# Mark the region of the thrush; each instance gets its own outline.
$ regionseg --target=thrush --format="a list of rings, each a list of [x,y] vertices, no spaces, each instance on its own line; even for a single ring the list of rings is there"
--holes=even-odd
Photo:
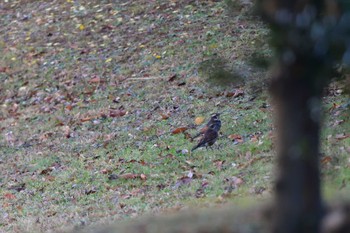
[[[218,130],[216,131],[219,131],[221,127],[221,120],[219,119],[220,113],[213,113],[209,121],[206,125],[206,126],[202,128],[198,134],[192,137],[192,139],[196,138],[201,135],[205,134],[205,133],[208,129],[210,126],[210,125],[214,124],[217,126],[215,126]]]
[[[221,124],[217,124],[217,122],[214,122],[214,123],[210,125],[208,129],[207,129],[197,145],[194,147],[193,147],[191,151],[193,151],[198,148],[206,146],[204,147],[212,146],[216,141],[218,137],[218,131],[220,130]]]

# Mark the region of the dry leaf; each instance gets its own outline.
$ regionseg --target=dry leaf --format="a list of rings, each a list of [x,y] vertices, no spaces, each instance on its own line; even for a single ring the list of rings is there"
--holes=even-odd
[[[258,135],[253,135],[251,138],[252,143],[253,142],[257,142],[259,139]]]
[[[335,103],[333,103],[333,105],[327,110],[330,112],[331,112],[340,107],[341,106]]]
[[[5,199],[16,199],[15,195],[14,195],[10,193],[5,193],[4,196]]]
[[[166,120],[171,116],[167,113],[160,113],[161,116],[163,120]]]
[[[93,120],[95,118],[89,117],[85,117],[79,120],[82,122],[84,122]]]
[[[137,174],[130,173],[126,173],[121,175],[120,174],[119,178],[126,179],[134,179],[139,177],[139,175]]]
[[[182,127],[178,128],[172,131],[172,134],[178,134],[184,132],[189,128],[187,127]]]
[[[93,84],[100,83],[101,81],[100,77],[96,76],[94,77],[88,81],[88,83]]]
[[[9,67],[0,67],[0,73],[6,73],[9,69]]]
[[[73,106],[71,105],[67,105],[66,108],[69,112],[70,111],[73,109]]]
[[[221,171],[224,163],[225,163],[225,160],[215,160],[214,163],[218,170]]]
[[[171,76],[168,80],[170,82],[172,82],[176,79],[177,75],[175,74]]]
[[[242,89],[237,89],[233,92],[228,92],[226,95],[226,97],[231,97],[235,98],[243,95],[244,93]]]
[[[231,181],[233,185],[238,186],[242,185],[244,183],[243,179],[242,179],[239,177],[233,176],[232,178],[231,176]]]
[[[239,143],[242,143],[244,141],[241,135],[237,134],[232,134],[228,136],[229,139],[235,141]]]
[[[332,158],[330,156],[326,156],[321,159],[321,164],[326,164],[331,162]]]
[[[118,110],[110,109],[109,110],[109,117],[120,117],[126,115],[127,112],[125,110],[121,110],[117,109]]]
[[[342,133],[341,134],[337,134],[335,137],[336,139],[341,140],[345,139],[350,137],[350,134],[346,134]]]
[[[198,125],[202,124],[204,121],[204,117],[196,117],[195,120],[195,124]]]
[[[147,176],[145,174],[141,174],[140,176],[141,180],[147,180]]]

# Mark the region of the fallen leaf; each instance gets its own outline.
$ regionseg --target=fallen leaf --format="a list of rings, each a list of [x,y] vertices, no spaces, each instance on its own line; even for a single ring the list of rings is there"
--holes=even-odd
[[[118,178],[127,179],[134,179],[139,177],[139,175],[137,174],[130,173],[126,173],[118,176],[120,177]]]
[[[170,114],[168,113],[160,113],[160,114],[162,118],[162,120],[167,120],[170,116]]]
[[[68,126],[63,126],[62,128],[64,132],[65,137],[67,138],[71,138],[72,137],[72,133],[70,127]]]
[[[112,109],[109,109],[109,117],[120,117],[126,115],[127,112],[125,110],[121,110],[117,109],[116,110]]]
[[[53,170],[53,169],[54,168],[51,167],[47,168],[43,170],[38,174],[42,175],[46,175],[50,174]]]
[[[258,135],[253,135],[251,138],[252,143],[253,142],[257,142],[259,139]]]
[[[321,160],[321,164],[326,164],[331,162],[332,158],[329,156],[324,156]]]
[[[0,67],[0,73],[6,73],[9,69],[9,67]]]
[[[78,24],[77,26],[79,29],[80,30],[84,30],[85,28],[86,27],[82,24]]]
[[[229,139],[233,141],[235,141],[239,143],[242,143],[244,141],[241,135],[237,134],[232,134],[228,136]]]
[[[224,163],[225,163],[225,160],[215,160],[214,163],[218,170],[221,171]]]
[[[88,83],[93,84],[100,83],[101,82],[101,78],[97,76],[95,76],[89,80]]]
[[[141,180],[147,180],[147,176],[145,174],[141,174],[140,176]]]
[[[169,82],[173,82],[177,77],[177,75],[175,74],[171,76],[168,80]]]
[[[342,133],[341,134],[337,134],[335,137],[336,139],[341,140],[345,139],[350,137],[350,134],[346,134]]]
[[[111,170],[109,169],[102,169],[101,172],[103,174],[107,174],[111,173]]]
[[[340,107],[340,105],[335,103],[333,103],[333,105],[327,110],[330,112],[331,112]]]
[[[45,180],[52,181],[56,180],[55,179],[55,177],[50,175],[46,176],[45,175]]]
[[[87,190],[86,189],[84,193],[87,195],[89,195],[97,192],[96,188],[94,187],[90,188],[92,189]]]
[[[231,181],[233,185],[238,186],[242,185],[244,183],[243,179],[239,177],[233,176],[232,178],[231,176]]]
[[[46,132],[44,133],[39,136],[39,140],[41,141],[45,141],[49,139],[53,134],[53,132]]]
[[[82,122],[90,121],[94,119],[93,117],[85,117],[79,120]]]
[[[16,196],[11,193],[5,193],[4,196],[5,199],[16,199]]]
[[[198,125],[202,124],[203,123],[205,118],[203,117],[196,117],[195,120],[195,124]]]
[[[65,108],[69,111],[71,111],[73,108],[73,106],[71,105],[67,105]]]
[[[204,188],[200,188],[196,190],[195,195],[196,198],[201,198],[205,197],[205,195]]]
[[[233,92],[228,92],[226,95],[226,97],[231,97],[235,98],[243,95],[244,93],[242,89],[237,89]]]
[[[335,120],[335,121],[332,125],[333,127],[341,124],[345,121],[343,120]]]
[[[178,134],[184,132],[189,128],[187,127],[182,127],[178,128],[172,131],[172,134]]]

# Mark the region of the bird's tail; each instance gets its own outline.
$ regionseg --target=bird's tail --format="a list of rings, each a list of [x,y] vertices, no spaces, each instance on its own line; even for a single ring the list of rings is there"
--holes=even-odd
[[[192,140],[200,136],[202,134],[200,133],[197,134],[190,138],[192,139]]]
[[[192,152],[198,148],[199,146],[198,145],[194,147],[191,149],[191,153]]]

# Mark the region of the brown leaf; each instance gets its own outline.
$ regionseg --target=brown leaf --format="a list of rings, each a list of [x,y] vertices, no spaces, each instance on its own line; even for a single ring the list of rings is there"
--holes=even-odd
[[[140,176],[141,180],[147,180],[147,176],[145,174],[141,174]]]
[[[93,117],[85,117],[79,120],[82,122],[90,121],[94,119]]]
[[[160,113],[160,114],[162,118],[162,120],[167,120],[170,116],[170,114],[168,113]]]
[[[134,179],[139,177],[139,175],[137,174],[130,173],[126,173],[118,176],[120,177],[118,178],[127,179]]]
[[[177,75],[175,74],[171,76],[168,80],[168,82],[173,82],[177,77]]]
[[[49,139],[53,134],[53,132],[46,132],[44,133],[39,136],[39,140],[41,141],[45,141]]]
[[[55,177],[50,175],[46,176],[45,175],[45,180],[52,181],[56,180],[55,179]]]
[[[350,134],[346,134],[342,133],[341,134],[337,134],[335,137],[336,139],[341,140],[345,139],[350,137]]]
[[[51,173],[53,169],[54,168],[50,167],[48,168],[47,168],[43,170],[38,174],[42,175],[47,175]]]
[[[9,69],[9,67],[0,67],[0,73],[6,73]]]
[[[327,110],[330,112],[331,112],[340,107],[340,105],[335,103],[333,103],[333,105]]]
[[[73,108],[73,106],[71,105],[67,105],[65,108],[69,111],[71,111]]]
[[[231,176],[231,181],[233,185],[238,186],[242,185],[244,183],[243,179],[242,179],[239,177],[233,176],[232,178]]]
[[[124,110],[116,109],[118,110],[110,109],[109,110],[109,117],[121,117],[125,115],[126,115],[127,112]]]
[[[226,97],[232,97],[234,98],[244,95],[244,93],[242,89],[237,89],[233,92],[228,92],[226,95]]]
[[[101,170],[102,175],[103,174],[108,174],[112,172],[110,169],[105,169],[107,168]]]
[[[63,128],[64,134],[66,138],[71,138],[72,136],[71,130],[69,126],[63,126]]]
[[[252,143],[253,142],[257,142],[259,140],[259,136],[257,135],[253,135],[251,138]]]
[[[172,134],[178,134],[184,132],[189,128],[187,127],[182,127],[178,128],[172,131]]]
[[[243,139],[241,135],[237,134],[232,134],[228,136],[229,139],[235,141],[239,143],[242,143],[243,141]]]
[[[329,156],[324,156],[321,160],[321,164],[323,164],[323,165],[331,162],[332,158]]]
[[[335,120],[335,121],[332,125],[333,127],[341,124],[345,121],[343,120]]]
[[[214,163],[218,170],[221,171],[222,169],[222,167],[225,162],[225,160],[215,160]]]
[[[93,84],[100,83],[101,82],[101,78],[99,76],[95,76],[89,80],[88,83]]]
[[[16,196],[11,193],[5,193],[4,196],[5,199],[16,199]]]

